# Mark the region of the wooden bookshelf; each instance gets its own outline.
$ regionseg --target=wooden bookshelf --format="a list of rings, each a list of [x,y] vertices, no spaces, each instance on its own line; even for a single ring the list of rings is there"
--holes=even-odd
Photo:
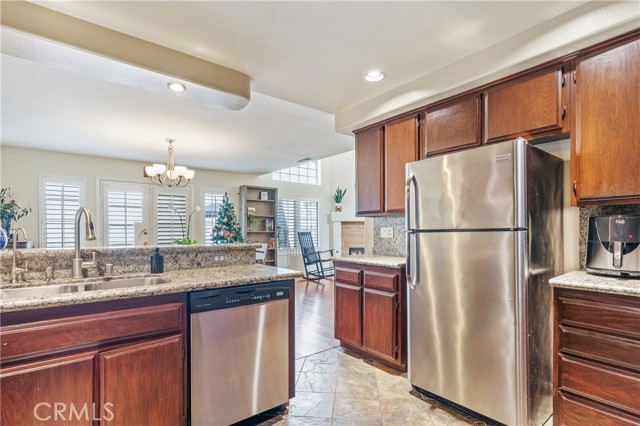
[[[277,197],[278,193],[277,188],[244,185],[240,187],[240,221],[245,242],[267,244],[268,249],[266,253],[265,264],[272,266],[277,266]],[[248,214],[250,209],[253,212],[254,222],[250,228],[248,225]]]

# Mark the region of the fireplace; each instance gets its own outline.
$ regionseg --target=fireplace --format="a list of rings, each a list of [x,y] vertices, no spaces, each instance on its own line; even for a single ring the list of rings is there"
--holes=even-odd
[[[348,254],[351,255],[361,255],[365,254],[365,248],[363,247],[349,247],[348,250]]]
[[[365,250],[364,222],[364,218],[356,217],[354,211],[345,211],[343,212],[331,212],[332,229],[331,233],[332,247],[336,256],[344,256],[351,255],[356,251],[363,255]]]

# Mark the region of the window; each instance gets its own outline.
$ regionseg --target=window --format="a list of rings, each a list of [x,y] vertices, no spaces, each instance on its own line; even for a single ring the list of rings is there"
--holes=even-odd
[[[211,244],[212,231],[217,219],[218,213],[223,201],[224,194],[208,192],[204,192],[203,197],[204,237],[203,241],[208,244]]]
[[[297,232],[311,232],[315,247],[319,247],[319,202],[314,200],[304,200],[278,199],[278,248],[295,250],[299,248]]]
[[[84,179],[79,177],[65,177],[43,176],[41,180],[41,233],[41,246],[48,248],[66,248],[74,246],[74,238],[75,216],[77,209],[84,203]]]
[[[279,199],[278,202],[277,234],[278,244],[278,248],[285,249],[293,249],[297,247],[297,236],[296,231],[298,219],[297,202],[296,200],[284,199]]]
[[[315,247],[318,247],[319,216],[318,212],[319,208],[319,201],[301,200],[299,203],[300,207],[299,222],[299,231],[304,232],[311,232]]]
[[[142,227],[143,219],[144,188],[132,186],[131,187],[111,188],[107,187],[106,194],[107,211],[106,216],[106,245],[112,247],[130,247],[136,245],[136,224]]]
[[[191,210],[191,188],[160,188],[143,181],[126,181],[107,179],[100,179],[100,215],[96,221],[100,227],[100,232],[96,232],[101,244],[110,247],[123,247],[157,245],[171,245],[186,234],[188,214]],[[192,230],[195,225],[192,220]]]
[[[272,173],[272,179],[274,180],[307,184],[320,185],[320,164],[318,160],[312,160],[293,167],[284,169]]]
[[[175,240],[180,239],[186,236],[186,226],[185,219],[187,214],[186,210],[187,198],[185,194],[165,193],[158,193],[156,198],[157,234],[157,245],[170,245],[174,244]]]

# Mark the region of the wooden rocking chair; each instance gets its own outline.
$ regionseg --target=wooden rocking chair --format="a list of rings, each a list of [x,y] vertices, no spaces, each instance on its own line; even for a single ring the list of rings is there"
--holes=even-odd
[[[320,280],[324,278],[333,277],[335,273],[332,259],[334,250],[316,251],[311,232],[298,232],[298,237],[300,244],[305,272],[304,278],[308,280]],[[329,256],[324,258],[321,256],[329,252]]]

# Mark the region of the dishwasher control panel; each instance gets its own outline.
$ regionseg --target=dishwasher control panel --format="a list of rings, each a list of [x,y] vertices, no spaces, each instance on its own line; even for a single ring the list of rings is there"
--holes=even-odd
[[[262,303],[289,298],[289,285],[287,281],[276,282],[229,287],[218,289],[203,290],[189,293],[189,311],[193,313],[226,308]]]

